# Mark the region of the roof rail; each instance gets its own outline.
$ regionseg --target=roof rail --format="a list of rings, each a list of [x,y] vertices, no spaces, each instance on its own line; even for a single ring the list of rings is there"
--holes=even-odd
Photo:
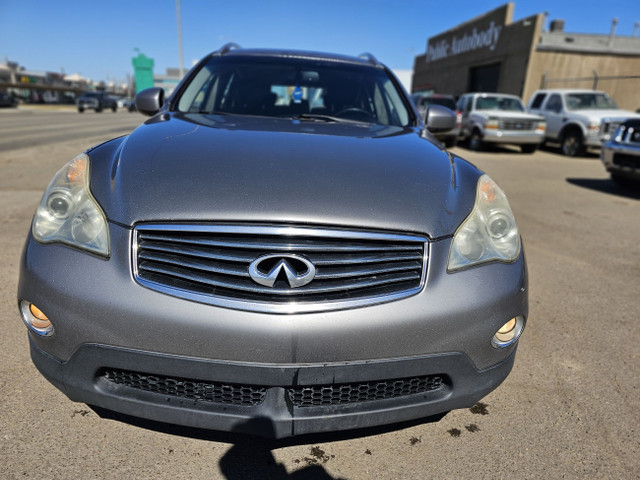
[[[218,50],[214,52],[214,55],[221,56],[222,56],[228,53],[233,50],[237,49],[241,49],[241,47],[237,44],[233,42],[229,42],[224,45]]]
[[[359,58],[366,60],[371,64],[375,66],[381,66],[381,64],[374,55],[368,52],[365,52],[361,54],[360,53]]]

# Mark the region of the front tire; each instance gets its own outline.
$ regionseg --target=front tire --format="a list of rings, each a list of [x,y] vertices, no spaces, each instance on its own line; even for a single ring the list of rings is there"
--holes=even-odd
[[[561,144],[561,150],[564,155],[568,156],[573,157],[581,155],[584,151],[584,144],[583,140],[582,135],[579,131],[575,130],[569,130],[563,134]]]
[[[451,138],[446,138],[443,142],[445,146],[447,149],[455,147],[457,143],[457,139],[455,138],[449,137]]]
[[[482,151],[484,148],[484,143],[481,136],[479,131],[476,128],[471,134],[469,138],[469,147],[471,150],[478,151]]]
[[[84,108],[78,108],[78,112],[80,113],[84,113]]]

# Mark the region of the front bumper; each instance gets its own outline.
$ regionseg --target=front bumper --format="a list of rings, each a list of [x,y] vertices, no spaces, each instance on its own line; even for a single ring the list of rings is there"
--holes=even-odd
[[[47,378],[72,399],[155,420],[223,430],[241,429],[249,419],[266,418],[274,425],[274,436],[363,427],[413,419],[471,405],[497,386],[510,371],[517,343],[501,350],[490,345],[494,334],[508,320],[519,315],[527,318],[527,272],[523,253],[513,264],[493,263],[450,274],[445,269],[451,238],[431,241],[425,287],[417,294],[398,301],[345,310],[286,315],[234,310],[181,299],[142,287],[133,278],[130,229],[110,223],[111,259],[105,259],[59,244],[41,245],[29,237],[24,249],[17,299],[34,303],[51,319],[55,332],[47,338],[30,333],[34,362]],[[263,407],[251,408],[177,398],[170,401],[157,394],[108,383],[100,374],[107,368],[178,378],[264,385],[269,390]],[[446,379],[440,389],[397,398],[343,405],[291,408],[284,396],[287,385],[327,385],[399,379],[415,376],[441,375]]]
[[[540,144],[544,138],[544,131],[511,131],[499,130],[485,129],[483,139],[483,141],[490,143],[494,143],[515,144],[519,145],[526,144]]]
[[[77,105],[79,109],[95,109],[99,107],[99,104],[96,102],[79,102]]]
[[[138,351],[99,345],[82,345],[67,362],[61,362],[48,355],[31,342],[31,358],[42,374],[72,400],[150,420],[212,430],[247,433],[273,438],[280,438],[315,433],[356,429],[414,420],[460,408],[470,407],[500,384],[510,372],[514,361],[515,351],[499,364],[482,371],[476,370],[468,358],[460,353],[455,353],[371,362],[347,362],[339,364],[271,365],[216,361]],[[423,378],[438,378],[429,388],[414,392],[406,386]],[[333,392],[313,401],[301,402],[295,392],[317,392],[316,397],[329,390]],[[358,401],[349,401],[347,391],[367,389],[370,398]],[[241,391],[264,391],[263,395],[254,394],[255,401],[246,401]],[[115,379],[114,370],[133,380]],[[212,391],[217,388],[221,395],[206,395],[207,390]],[[396,392],[384,395],[389,388],[395,388]]]
[[[636,145],[608,142],[603,145],[600,158],[607,171],[616,175],[634,180],[640,180],[640,145]]]

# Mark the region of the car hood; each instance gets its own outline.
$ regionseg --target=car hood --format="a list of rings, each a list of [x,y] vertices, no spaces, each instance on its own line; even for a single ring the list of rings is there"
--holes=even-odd
[[[570,112],[583,117],[589,121],[599,121],[605,119],[609,119],[624,120],[628,118],[640,118],[640,115],[634,112],[617,109],[604,110],[600,109],[583,109],[570,111]]]
[[[505,118],[513,119],[534,120],[542,121],[545,119],[539,115],[524,112],[512,111],[490,110],[477,110],[473,113],[486,117]]]
[[[103,145],[91,152],[91,189],[110,221],[129,226],[142,222],[257,222],[331,225],[345,227],[384,229],[421,233],[436,237],[451,234],[472,209],[475,197],[475,185],[480,172],[465,161],[452,156],[418,133],[415,129],[336,123],[301,122],[294,120],[171,114],[160,114],[136,129],[129,137]]]

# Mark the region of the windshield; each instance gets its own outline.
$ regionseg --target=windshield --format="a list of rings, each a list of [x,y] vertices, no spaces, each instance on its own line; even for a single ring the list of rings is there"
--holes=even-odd
[[[402,96],[384,70],[365,66],[318,60],[304,60],[297,58],[215,57],[202,67],[186,87],[177,101],[177,110],[186,113],[211,113],[278,117],[313,118],[335,121],[345,120],[396,126],[408,126],[411,122],[411,115],[402,100]]]
[[[603,109],[618,109],[617,105],[606,93],[575,93],[566,95],[566,104],[568,110]]]
[[[512,97],[494,95],[496,96],[488,96],[478,97],[476,101],[476,110],[495,110],[512,111],[523,112],[524,108],[520,99]]]

